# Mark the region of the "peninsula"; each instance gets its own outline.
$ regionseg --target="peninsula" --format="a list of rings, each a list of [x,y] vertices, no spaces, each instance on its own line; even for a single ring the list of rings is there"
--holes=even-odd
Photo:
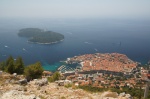
[[[29,38],[28,39],[28,41],[32,43],[45,44],[50,44],[59,42],[63,40],[64,39],[64,35],[62,35],[62,34],[51,31],[45,31],[41,29],[37,28],[26,28],[19,30],[18,36],[23,37]]]
[[[81,70],[84,71],[98,70],[102,70],[114,72],[120,72],[124,73],[126,72],[130,72],[135,68],[137,67],[138,63],[133,61],[126,56],[127,55],[116,53],[106,53],[104,54],[100,53],[96,53],[94,54],[88,54],[77,56],[70,58],[67,59],[67,63],[71,64],[73,63],[77,63],[81,64]]]

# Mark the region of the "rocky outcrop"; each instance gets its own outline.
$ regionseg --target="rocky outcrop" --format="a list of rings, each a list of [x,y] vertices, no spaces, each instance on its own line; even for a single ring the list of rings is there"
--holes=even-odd
[[[17,82],[21,85],[26,85],[27,83],[27,79],[22,79]]]
[[[31,81],[25,86],[18,85],[14,85],[11,87],[9,87],[9,89],[1,94],[0,95],[0,99],[109,99],[132,99],[130,95],[128,94],[123,93],[121,94],[117,94],[116,92],[112,92],[96,93],[90,93],[81,89],[73,89],[72,87],[68,88],[66,88],[63,86],[58,86],[58,84],[54,83],[49,83],[43,86],[36,85],[35,82],[36,81]]]
[[[34,95],[35,94],[29,95],[25,95],[25,93],[23,91],[11,90],[7,92],[2,95],[0,99],[40,99],[40,98]]]
[[[102,94],[100,98],[101,99],[132,99],[131,95],[129,94],[121,93],[119,94],[115,92],[106,92],[102,93]]]
[[[3,78],[3,80],[0,80],[0,99],[108,99],[106,98],[113,99],[131,99],[131,96],[128,94],[123,93],[118,95],[118,94],[114,92],[96,93],[92,93],[85,91],[81,89],[76,88],[74,87],[76,86],[67,88],[63,86],[60,86],[56,83],[48,83],[47,79],[46,78],[33,80],[29,82],[25,85],[22,85],[18,83],[9,83],[14,81],[16,78],[9,77],[4,75],[6,78],[4,79],[2,74],[1,77],[1,78]],[[65,82],[69,84],[69,81],[67,81]],[[23,79],[25,78],[20,78]],[[17,80],[18,82],[18,79]]]
[[[27,91],[27,87],[18,85],[17,87],[17,84],[14,88],[14,90],[21,91]]]
[[[48,82],[47,78],[42,78],[44,79],[36,80],[35,81],[35,85],[42,86],[43,86],[47,84],[48,84]]]

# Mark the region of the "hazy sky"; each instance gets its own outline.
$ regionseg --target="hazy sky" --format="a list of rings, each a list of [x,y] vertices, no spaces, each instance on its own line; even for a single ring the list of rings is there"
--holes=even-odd
[[[38,18],[142,18],[149,19],[150,17],[150,0],[0,0],[0,17],[13,17]]]

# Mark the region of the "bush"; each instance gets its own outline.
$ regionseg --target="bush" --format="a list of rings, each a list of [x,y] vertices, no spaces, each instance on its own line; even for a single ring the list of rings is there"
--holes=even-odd
[[[144,96],[144,90],[137,88],[132,88],[126,87],[122,87],[122,90],[114,88],[111,89],[112,93],[113,92],[121,93],[124,92],[131,95],[131,96],[139,98],[140,96],[141,98],[143,94]]]
[[[109,90],[106,88],[101,88],[95,87],[88,85],[89,86],[86,85],[84,86],[80,86],[78,87],[84,90],[91,92],[101,92]]]
[[[52,76],[48,78],[49,83],[50,82],[55,82],[53,81],[59,80],[60,76],[60,73],[59,72],[55,72]]]
[[[30,65],[25,68],[24,73],[27,79],[28,80],[40,78],[42,76],[43,70],[42,66],[40,62],[37,62],[37,63]]]
[[[72,87],[72,84],[68,83],[70,84],[66,84],[65,87],[68,88]]]

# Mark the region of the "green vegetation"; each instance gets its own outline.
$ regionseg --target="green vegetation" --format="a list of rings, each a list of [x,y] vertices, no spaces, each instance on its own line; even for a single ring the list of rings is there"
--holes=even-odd
[[[15,62],[14,59],[11,55],[6,61],[7,62],[4,61],[0,63],[0,69],[7,72],[11,74],[15,73],[19,74],[23,74],[24,70],[24,64],[21,57],[18,57]]]
[[[27,79],[29,80],[39,78],[42,76],[43,70],[42,66],[40,62],[36,62],[38,63],[32,64],[30,65],[25,68],[24,73]]]
[[[113,88],[115,89],[111,89],[112,91],[120,93],[123,92],[127,93],[134,97],[136,97],[140,99],[140,96],[141,98],[144,94],[144,90],[143,90],[139,88],[133,88],[126,87],[122,88],[122,90],[118,89]]]
[[[59,72],[55,72],[52,76],[48,78],[49,83],[50,82],[53,82],[60,79],[61,76]]]
[[[40,99],[48,99],[40,95],[40,97],[39,95]]]
[[[16,59],[15,66],[15,71],[13,72],[16,72],[18,74],[23,74],[25,66],[24,68],[24,64],[23,61],[21,57],[19,57]]]
[[[37,28],[24,28],[26,29],[21,29],[18,34],[18,35],[22,37],[26,37],[29,38],[35,36],[33,35],[37,35],[41,33],[43,31]]]
[[[64,96],[59,99],[66,99]]]
[[[20,37],[26,37],[30,39],[28,41],[36,43],[52,43],[60,41],[64,39],[64,35],[62,35],[62,34],[50,31],[46,31],[36,28],[24,28],[26,29],[21,29],[18,34]]]
[[[0,70],[5,70],[5,62],[0,62]]]
[[[10,56],[6,61],[6,66],[5,71],[11,74],[15,72],[15,69],[14,60],[12,56]]]
[[[21,57],[18,57],[15,61],[14,59],[11,55],[7,60],[0,63],[0,70],[2,70],[11,74],[15,73],[20,74],[24,74],[28,80],[39,78],[42,76],[43,70],[42,66],[40,62],[34,63],[36,64],[32,64],[30,65],[25,67],[23,61]]]
[[[102,88],[94,87],[90,85],[85,85],[87,86],[80,86],[78,87],[86,91],[93,92],[103,92],[109,90],[106,88]]]
[[[73,86],[70,82],[69,84],[64,85],[64,87],[69,88]]]
[[[121,93],[124,92],[130,94],[130,95],[139,99],[141,99],[142,98],[144,94],[144,90],[138,87],[139,88],[135,88],[123,87],[121,89],[119,88],[101,88],[90,86],[79,86],[79,88],[80,88],[87,91],[92,92],[102,92],[110,90],[113,92]],[[148,98],[150,99],[150,91],[149,94]]]

